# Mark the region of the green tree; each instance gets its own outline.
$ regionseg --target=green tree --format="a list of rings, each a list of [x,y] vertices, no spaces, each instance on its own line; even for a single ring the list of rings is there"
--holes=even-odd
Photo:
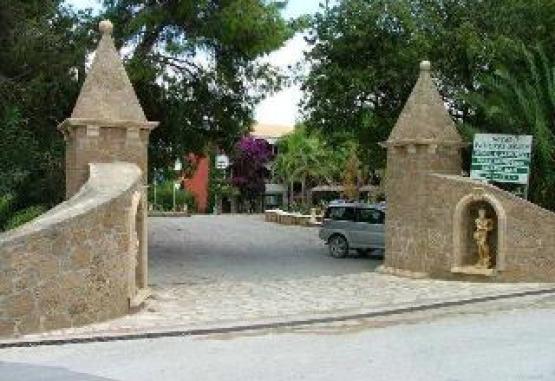
[[[342,179],[344,190],[344,195],[347,200],[359,200],[359,188],[360,162],[357,155],[356,151],[353,147],[345,163],[344,173],[343,171]]]
[[[55,127],[71,113],[84,73],[85,58],[92,45],[90,34],[90,15],[86,13],[77,14],[63,6],[62,1],[16,0],[0,0],[0,88],[0,174],[0,194],[10,194],[12,198],[10,212],[15,213],[22,209],[31,208],[32,213],[20,213],[17,223],[43,209],[32,207],[39,204],[49,208],[64,198],[64,187],[63,138]]]
[[[298,126],[295,131],[282,137],[278,143],[278,154],[274,162],[274,168],[278,177],[288,186],[291,205],[295,182],[301,184],[301,202],[305,203],[307,200],[308,187],[320,183],[332,183],[340,177],[340,173],[344,159],[344,150],[335,150],[325,144],[322,138],[316,133],[310,133],[302,126]]]
[[[418,75],[418,61],[425,59],[431,59],[440,90],[452,115],[461,125],[482,125],[488,122],[480,109],[466,100],[468,94],[479,90],[482,85],[481,80],[501,65],[516,69],[521,63],[517,57],[520,44],[530,46],[540,42],[544,47],[546,56],[552,60],[555,55],[555,35],[550,31],[555,19],[555,2],[548,0],[362,0],[344,0],[313,17],[309,40],[315,45],[307,57],[312,69],[303,84],[308,94],[303,104],[308,129],[319,130],[333,145],[353,137],[361,146],[360,160],[371,170],[385,167],[385,151],[378,146],[379,142],[386,140],[403,106]]]
[[[417,73],[417,62],[422,58],[423,42],[419,33],[408,1],[388,0],[367,1],[361,0],[345,0],[325,12],[315,15],[310,35],[315,45],[307,57],[312,69],[303,83],[308,95],[303,105],[307,128],[320,131],[332,145],[341,145],[353,139],[361,144],[363,154],[363,160],[371,169],[382,168],[385,162],[384,152],[377,143],[385,140],[410,91]]]
[[[237,141],[247,132],[252,124],[254,106],[268,93],[278,88],[286,77],[271,66],[260,62],[259,58],[280,47],[294,32],[293,26],[282,18],[281,11],[287,2],[255,0],[179,0],[173,1],[105,0],[106,11],[102,17],[108,17],[114,22],[116,43],[133,48],[127,69],[149,120],[158,120],[162,124],[151,134],[150,157],[151,167],[159,168],[169,165],[179,156],[188,152],[202,153],[208,143],[230,152]]]
[[[518,64],[518,55],[520,44],[533,45],[538,43],[553,47],[555,42],[555,36],[550,31],[550,26],[555,20],[555,3],[550,0],[529,1],[525,0],[465,0],[461,1],[455,0],[444,1],[436,0],[411,0],[419,33],[425,38],[427,49],[424,53],[437,69],[436,74],[443,95],[449,102],[453,116],[460,122],[478,124],[483,122],[482,114],[477,114],[474,106],[466,101],[466,95],[480,88],[482,75],[489,74],[499,65],[513,66]],[[550,48],[549,55],[555,54],[555,49]]]

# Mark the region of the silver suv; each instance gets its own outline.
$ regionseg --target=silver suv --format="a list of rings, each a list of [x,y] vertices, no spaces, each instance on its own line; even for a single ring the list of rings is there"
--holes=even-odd
[[[360,253],[364,253],[368,252],[372,249],[377,249],[383,254],[385,243],[385,231],[384,227],[385,219],[385,203],[376,204],[354,203],[331,203],[325,213],[323,222],[319,234],[320,238],[329,246],[330,255],[337,258],[344,257],[348,254],[350,249],[355,249]]]

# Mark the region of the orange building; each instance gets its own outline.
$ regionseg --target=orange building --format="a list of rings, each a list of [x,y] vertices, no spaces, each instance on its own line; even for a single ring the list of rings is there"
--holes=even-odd
[[[198,155],[192,153],[187,156],[188,161],[195,169],[191,177],[183,179],[183,184],[185,189],[193,194],[195,198],[197,206],[197,213],[204,213],[207,211],[208,203],[209,170],[210,166],[210,161],[209,157]]]
[[[184,179],[183,184],[184,188],[193,194],[196,200],[197,208],[197,213],[206,213],[208,206],[208,196],[210,168],[210,161],[209,157],[193,154],[188,155],[187,160],[195,170],[190,177]],[[254,125],[253,130],[250,134],[253,137],[266,140],[273,148],[274,154],[277,153],[275,146],[278,139],[284,135],[294,130],[294,126],[290,125],[278,125],[258,123]],[[285,196],[286,188],[281,184],[276,184],[268,183],[266,185],[265,204],[273,206],[281,206]],[[231,210],[236,209],[232,206]]]

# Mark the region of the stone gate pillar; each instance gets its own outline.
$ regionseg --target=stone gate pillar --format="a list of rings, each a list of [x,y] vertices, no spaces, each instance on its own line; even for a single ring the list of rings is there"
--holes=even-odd
[[[99,23],[99,28],[102,35],[93,62],[71,116],[58,126],[64,135],[66,142],[66,198],[71,198],[89,178],[89,163],[97,163],[128,162],[136,164],[142,171],[143,184],[147,184],[148,152],[149,133],[159,124],[147,120],[112,39],[113,24],[106,20]],[[132,230],[130,244],[130,256],[136,265],[133,289],[146,289],[148,282],[147,261],[147,199],[145,186],[129,210]],[[134,295],[130,295],[133,304]]]
[[[437,90],[430,75],[430,63],[424,60],[420,65],[420,76],[404,108],[385,145],[387,150],[386,191],[387,206],[385,268],[389,268],[419,272],[427,272],[425,261],[427,246],[427,234],[425,221],[428,217],[426,198],[429,197],[426,181],[426,174],[431,172],[458,175],[461,171],[460,149],[465,145],[460,137],[440,95]]]

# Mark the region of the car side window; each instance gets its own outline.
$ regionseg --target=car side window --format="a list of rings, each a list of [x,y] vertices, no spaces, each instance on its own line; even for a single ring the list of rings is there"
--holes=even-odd
[[[336,207],[331,207],[327,209],[325,216],[325,218],[335,220],[339,219],[339,218],[344,212],[344,208]]]
[[[378,210],[374,209],[359,209],[358,217],[357,221],[372,224],[384,224],[385,218],[385,214],[382,212]]]
[[[354,208],[346,207],[332,207],[327,210],[325,217],[333,220],[346,221],[353,221],[355,218],[355,212]]]
[[[350,221],[355,221],[355,209],[353,208],[348,207],[344,209],[346,210],[345,211],[341,219],[341,220]]]

